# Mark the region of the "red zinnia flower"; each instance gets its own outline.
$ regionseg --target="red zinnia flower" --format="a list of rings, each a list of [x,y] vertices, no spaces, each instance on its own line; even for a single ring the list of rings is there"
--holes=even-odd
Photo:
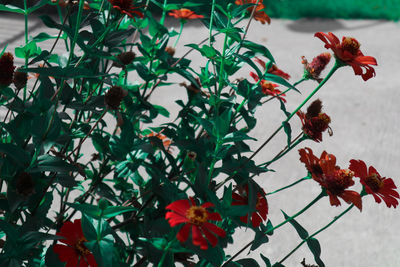
[[[349,65],[353,68],[355,75],[361,75],[364,81],[365,81],[375,76],[375,69],[369,65],[377,65],[376,58],[369,56],[364,56],[360,49],[360,43],[356,39],[349,37],[343,37],[341,42],[334,34],[330,32],[326,34],[322,32],[317,32],[314,36],[322,40],[325,44],[325,48],[332,49],[336,58],[345,64]],[[362,67],[366,70],[364,74]]]
[[[329,197],[331,206],[336,206],[341,205],[339,197],[348,203],[351,203],[361,210],[362,208],[361,196],[357,192],[345,189],[355,184],[353,178],[354,174],[351,170],[343,169],[336,165],[336,159],[333,154],[329,154],[324,150],[319,159],[315,156],[310,148],[306,147],[305,149],[299,149],[300,157],[300,161],[304,163],[307,169],[311,174],[313,179],[319,183],[326,191]]]
[[[4,87],[8,86],[12,83],[14,71],[15,69],[14,62],[14,58],[12,54],[7,52],[0,57],[0,86],[4,86]]]
[[[183,19],[191,19],[204,18],[204,16],[202,15],[197,15],[195,12],[185,8],[182,8],[178,10],[173,10],[167,14],[176,18]]]
[[[280,99],[284,102],[286,103],[286,99],[284,97],[287,95],[283,93],[278,89],[275,88],[280,86],[279,85],[268,81],[263,79],[262,79],[260,83],[262,90],[262,92],[266,95],[270,95],[274,97],[276,97]],[[259,79],[258,75],[253,72],[250,72],[250,76],[257,82]]]
[[[134,6],[133,4],[133,0],[107,0],[111,3],[112,7],[118,10],[123,14],[125,14],[132,18],[134,18],[134,15],[138,16],[142,18],[143,18],[144,14],[134,9],[139,9],[139,8]]]
[[[305,134],[315,141],[318,142],[322,141],[322,134],[325,130],[329,129],[329,134],[332,135],[332,131],[329,126],[329,124],[331,121],[330,117],[325,113],[321,113],[322,106],[322,102],[318,99],[313,101],[308,108],[306,113],[299,111],[296,114],[300,117],[302,125],[302,129]]]
[[[222,219],[218,213],[211,213],[206,209],[214,206],[215,205],[209,202],[205,203],[198,207],[192,197],[190,200],[185,199],[176,201],[168,205],[165,209],[172,210],[171,212],[167,212],[165,217],[168,221],[171,227],[184,223],[183,227],[179,231],[177,235],[177,239],[182,242],[184,242],[188,239],[190,230],[192,231],[192,243],[204,250],[208,249],[207,239],[214,248],[218,241],[216,235],[224,238],[226,234],[224,230],[213,224],[208,222],[209,220],[216,221],[221,221]]]
[[[352,159],[354,160],[350,160],[350,164],[349,169],[355,173],[355,176],[360,178],[360,182],[364,187],[367,194],[372,194],[378,204],[383,200],[390,209],[392,205],[395,209],[398,204],[398,200],[396,198],[400,199],[399,193],[395,189],[397,188],[391,178],[382,177],[376,170],[372,165],[367,170],[367,165],[361,160],[356,160]]]
[[[291,79],[290,78],[290,75],[287,73],[278,68],[274,63],[267,72],[271,74],[273,74],[281,77],[287,80]],[[264,61],[259,58],[255,57],[254,60],[263,67],[264,71],[266,68],[266,63]]]
[[[76,219],[73,223],[69,221],[64,223],[57,235],[66,238],[64,239],[58,240],[66,245],[60,245],[58,244],[54,245],[53,250],[57,254],[61,262],[67,262],[66,267],[77,267],[98,266],[93,255],[87,248],[84,244],[88,240],[84,237],[83,233],[80,219]]]
[[[255,7],[254,6],[247,8],[247,11],[251,13],[253,10],[253,8],[256,8],[255,12],[254,13],[254,19],[261,22],[263,24],[267,23],[270,24],[271,20],[269,16],[263,11],[265,8],[264,4],[263,3],[262,4],[263,0],[259,0],[258,5]],[[255,4],[257,3],[257,0],[236,0],[235,3],[236,5]]]
[[[255,228],[259,226],[261,222],[266,220],[267,219],[268,209],[268,204],[266,199],[264,190],[261,191],[257,192],[257,201],[255,209],[257,209],[251,214],[251,218],[252,226],[255,227]],[[238,194],[234,192],[232,194],[232,198],[233,200],[232,205],[248,205],[248,198],[249,192],[248,185],[246,185],[242,193]],[[243,223],[247,224],[248,222],[248,215],[244,215],[246,216],[241,216],[240,219]]]

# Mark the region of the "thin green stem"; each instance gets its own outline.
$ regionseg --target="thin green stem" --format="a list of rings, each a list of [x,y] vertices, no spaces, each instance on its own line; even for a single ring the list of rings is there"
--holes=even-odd
[[[25,46],[27,46],[28,42],[28,15],[27,0],[24,0],[24,22],[25,30],[24,34],[25,40]],[[23,100],[25,103],[26,99],[27,86],[25,85],[23,93]],[[24,54],[25,60],[25,68],[27,68],[28,62],[28,57],[27,53]]]
[[[212,3],[210,19],[209,28],[209,46],[212,47],[212,46],[213,40],[212,42],[213,37],[212,33],[213,25],[214,14],[215,8],[216,0],[213,0]]]
[[[180,22],[180,30],[178,35],[173,45],[173,49],[174,48],[176,47],[179,40],[182,34],[184,25],[185,24],[185,20],[181,19]]]
[[[264,232],[264,236],[270,233],[289,222],[303,213],[307,210],[322,198],[326,195],[325,191],[322,191],[319,195],[306,206],[298,212],[295,214],[291,216],[284,221],[277,225],[271,228]],[[258,238],[253,240],[246,245],[239,251],[223,264],[222,267],[227,265],[227,264],[233,260],[245,250],[249,247],[255,242],[258,241]]]
[[[278,262],[281,264],[289,257],[299,248],[305,243],[312,238],[329,227],[335,222],[349,211],[354,207],[354,204],[353,204],[347,208],[347,209],[337,216],[335,216],[333,220],[323,227],[305,239],[301,242],[291,251],[281,260]]]
[[[160,24],[163,25],[164,25],[164,23],[166,15],[166,10],[167,0],[164,0],[163,5],[162,15],[160,20]]]
[[[271,195],[279,192],[289,188],[303,181],[311,179],[311,177],[309,176],[305,177],[304,177],[286,186],[271,192],[270,192],[265,195]]]

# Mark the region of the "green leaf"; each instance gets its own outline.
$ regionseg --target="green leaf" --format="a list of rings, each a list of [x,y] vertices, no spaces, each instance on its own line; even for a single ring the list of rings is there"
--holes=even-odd
[[[108,219],[124,213],[127,212],[136,211],[137,209],[133,207],[115,206],[109,206],[111,207],[107,207],[103,212],[103,218]]]
[[[220,139],[225,137],[225,136],[228,132],[231,121],[232,111],[231,113],[231,108],[227,108],[226,110],[215,119],[215,124],[214,124],[216,131],[216,136],[218,137],[219,141]]]
[[[25,14],[24,10],[18,7],[16,7],[12,5],[8,5],[0,4],[0,11],[6,11],[15,13],[24,14]]]
[[[31,172],[52,171],[52,172],[67,173],[71,171],[75,172],[79,170],[77,167],[70,164],[60,158],[51,156],[47,154],[43,155],[42,155],[37,158],[37,166],[31,169]]]
[[[77,210],[82,212],[82,214],[86,215],[92,218],[99,219],[101,218],[102,210],[98,207],[97,206],[85,203],[80,204],[76,203],[70,203],[66,202],[67,205],[72,207],[76,209]]]
[[[291,89],[296,91],[296,92],[300,93],[300,91],[288,82],[283,78],[279,76],[273,74],[267,73],[265,73],[263,77],[265,79],[269,81],[275,82],[279,84],[283,85]],[[263,76],[258,76],[261,77]]]
[[[5,154],[12,159],[18,165],[22,167],[25,166],[29,165],[30,159],[30,157],[28,153],[19,147],[13,144],[4,143],[0,143],[0,152],[1,152]]]
[[[96,230],[96,228],[94,224],[94,220],[83,213],[82,212],[82,217],[81,222],[82,230],[85,237],[88,241],[97,241],[97,237],[98,237]],[[67,202],[66,204],[68,204]]]
[[[290,122],[285,121],[283,122],[282,123],[283,127],[285,132],[287,136],[287,146],[290,147],[291,143],[291,127],[289,123]]]
[[[306,239],[309,235],[307,231],[294,219],[291,219],[289,222],[296,230],[299,235],[302,239]],[[286,220],[290,218],[283,210],[281,210]]]
[[[260,247],[263,244],[267,243],[269,240],[268,235],[265,234],[264,231],[257,230],[256,233],[255,238],[254,236],[254,241],[250,249],[251,250],[253,251]]]
[[[38,73],[39,75],[48,76],[67,79],[86,78],[92,78],[102,76],[98,74],[94,74],[90,69],[85,67],[80,67],[68,66],[64,68],[62,67],[50,67],[28,68],[21,68],[20,71],[23,72],[29,72]]]
[[[260,252],[260,256],[265,263],[266,265],[266,267],[272,267],[269,259],[262,254]]]
[[[271,61],[275,63],[275,61],[271,53],[265,46],[252,42],[248,40],[244,40],[242,43],[242,46],[256,53],[260,53],[266,57]],[[260,75],[259,77],[261,77]]]
[[[319,267],[325,267],[325,265],[321,259],[320,257],[321,253],[321,247],[318,240],[314,238],[308,238],[307,240],[307,244],[314,256],[314,258]]]
[[[249,258],[247,259],[241,259],[237,261],[235,261],[241,265],[241,266],[246,267],[258,267],[260,266],[257,262],[256,260]]]
[[[224,142],[222,143],[234,142],[246,140],[252,140],[256,141],[258,140],[254,138],[249,136],[245,133],[240,131],[236,131],[231,133],[230,133],[225,136],[222,141]]]

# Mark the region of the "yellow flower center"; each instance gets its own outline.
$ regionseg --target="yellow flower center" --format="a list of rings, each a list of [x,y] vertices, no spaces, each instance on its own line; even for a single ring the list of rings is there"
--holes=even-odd
[[[86,247],[84,244],[84,242],[87,242],[87,239],[85,237],[81,237],[75,245],[75,248],[79,255],[83,256],[86,255],[90,254],[90,252]]]
[[[188,218],[190,222],[191,223],[195,225],[201,225],[205,222],[207,221],[208,215],[206,209],[200,206],[191,206],[186,212],[186,218]]]
[[[366,177],[365,181],[368,186],[369,187],[370,187],[372,191],[377,192],[383,185],[384,184],[383,181],[379,175],[375,173],[374,173],[367,177]]]
[[[342,48],[347,51],[351,53],[352,55],[356,55],[360,48],[360,43],[355,39],[351,37],[345,37],[343,40],[342,44]]]

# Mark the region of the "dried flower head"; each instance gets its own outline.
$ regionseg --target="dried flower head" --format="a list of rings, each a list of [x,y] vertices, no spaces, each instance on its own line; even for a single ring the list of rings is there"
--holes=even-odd
[[[310,79],[316,80],[316,81],[320,82],[324,79],[320,78],[321,73],[325,68],[330,61],[331,57],[331,54],[327,52],[323,53],[322,53],[316,57],[314,57],[311,63],[308,63],[307,59],[303,56],[302,57],[302,63],[304,66],[304,77]]]
[[[20,89],[25,87],[27,83],[28,75],[27,73],[18,71],[18,68],[17,71],[15,71],[13,78],[13,83],[17,89]]]
[[[114,66],[122,68],[132,63],[136,56],[136,55],[134,52],[130,51],[126,52],[123,52],[116,56],[118,60],[118,62],[115,61],[113,64]],[[121,63],[123,64],[120,64]]]
[[[14,62],[14,58],[12,54],[7,52],[0,57],[0,87],[3,86],[5,87],[10,85],[12,83],[14,71],[15,69]]]
[[[29,173],[25,172],[22,172],[17,176],[16,181],[16,192],[21,195],[25,197],[27,197],[35,193],[35,189],[34,187],[35,185],[32,177]]]
[[[306,113],[299,111],[296,113],[299,117],[303,126],[302,127],[303,132],[314,141],[318,142],[322,141],[322,133],[328,129],[329,134],[332,135],[332,131],[329,125],[331,121],[330,117],[325,113],[321,113],[322,107],[322,102],[318,99],[313,101],[307,109]]]
[[[165,49],[165,50],[172,58],[174,55],[176,50],[174,50],[176,49],[170,46],[167,46]]]
[[[128,93],[128,92],[121,87],[119,86],[114,86],[110,88],[105,95],[105,103],[108,108],[111,109],[115,110],[119,108],[120,104],[123,99]]]

